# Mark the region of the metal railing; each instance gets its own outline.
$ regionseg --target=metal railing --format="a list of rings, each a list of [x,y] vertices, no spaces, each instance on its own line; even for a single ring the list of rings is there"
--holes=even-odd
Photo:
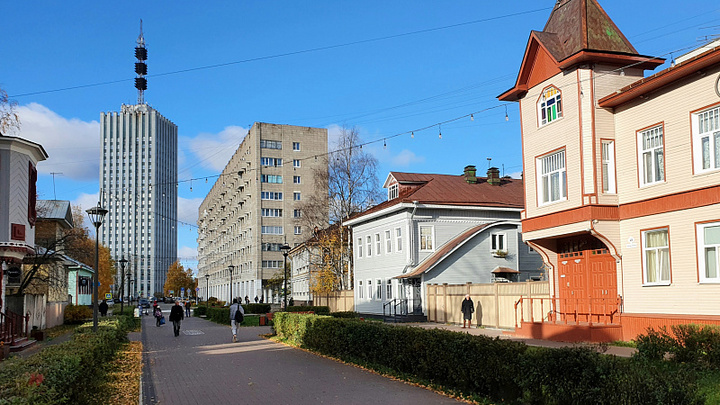
[[[589,325],[598,324],[614,324],[620,311],[621,298],[545,298],[521,297],[515,304],[515,326],[520,327],[520,322],[547,322],[559,324],[577,323],[585,323]],[[518,317],[518,307],[521,311]]]
[[[395,299],[383,303],[383,318],[388,317],[406,316],[408,312],[407,299]],[[397,310],[399,306],[399,311]]]
[[[19,338],[27,337],[29,333],[29,314],[24,316],[14,313],[10,311],[6,311],[6,313],[0,313],[0,341],[4,342],[13,346]]]

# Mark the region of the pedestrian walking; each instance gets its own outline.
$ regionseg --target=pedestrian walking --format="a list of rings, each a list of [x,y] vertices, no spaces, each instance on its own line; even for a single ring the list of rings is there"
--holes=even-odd
[[[245,303],[248,304],[250,303],[249,298],[246,294],[245,299]]]
[[[244,317],[244,310],[241,304],[239,303],[237,298],[233,299],[233,303],[230,307],[230,316],[232,336],[232,341],[237,343],[237,330],[238,324],[242,322],[242,318]]]
[[[191,315],[191,301],[189,300],[188,299],[185,303],[185,315],[186,317],[190,317]]]
[[[100,313],[103,317],[107,316],[108,310],[108,305],[106,301],[107,300],[102,300],[98,307]]]
[[[162,319],[163,318],[162,311],[158,305],[157,303],[154,303],[153,315],[156,319],[156,327],[158,327],[162,325],[163,324]]]
[[[258,298],[256,295],[254,299],[255,303],[258,303]]]
[[[462,302],[461,307],[461,311],[463,314],[463,328],[466,328],[466,322],[469,329],[472,323],[472,315],[474,311],[474,305],[471,299],[469,293]]]
[[[175,305],[171,309],[169,319],[173,324],[174,335],[175,337],[179,336],[180,326],[181,328],[181,322],[184,318],[184,312],[179,300],[175,300]]]

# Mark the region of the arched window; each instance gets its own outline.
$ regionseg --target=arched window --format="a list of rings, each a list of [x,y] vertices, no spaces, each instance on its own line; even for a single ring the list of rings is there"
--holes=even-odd
[[[551,86],[543,90],[542,94],[538,102],[538,113],[540,125],[541,126],[545,125],[562,117],[562,113],[561,92],[555,87]]]

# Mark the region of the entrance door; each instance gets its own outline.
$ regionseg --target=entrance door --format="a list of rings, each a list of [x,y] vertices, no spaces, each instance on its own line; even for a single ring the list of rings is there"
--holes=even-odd
[[[617,311],[617,282],[616,261],[609,253],[607,249],[596,249],[577,252],[558,254],[558,292],[560,311],[571,320],[593,322],[612,322],[612,317]]]

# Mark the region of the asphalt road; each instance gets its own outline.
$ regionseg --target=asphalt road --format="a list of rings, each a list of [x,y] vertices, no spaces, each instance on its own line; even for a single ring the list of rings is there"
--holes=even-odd
[[[232,343],[229,326],[219,325],[200,318],[187,318],[183,321],[179,337],[174,337],[171,322],[157,328],[153,316],[148,316],[143,319],[142,340],[144,347],[144,364],[141,400],[143,404],[286,404],[291,405],[314,404],[455,404],[460,402],[428,390],[383,377],[353,366],[347,365],[261,338],[260,334],[270,333],[270,327],[244,327],[239,329],[237,343]],[[167,319],[170,306],[161,304]]]

